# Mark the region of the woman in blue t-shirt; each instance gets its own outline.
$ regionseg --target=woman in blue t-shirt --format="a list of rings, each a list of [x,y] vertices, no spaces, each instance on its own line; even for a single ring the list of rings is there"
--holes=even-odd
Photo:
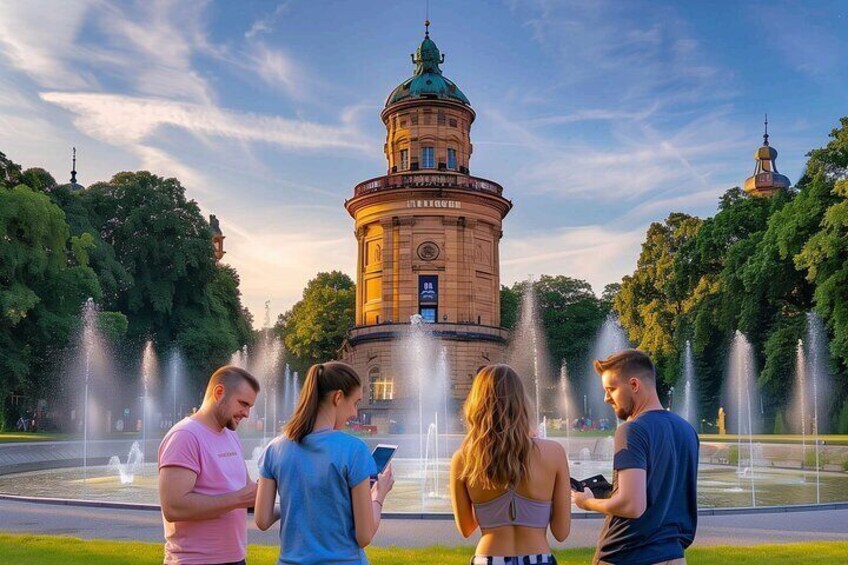
[[[279,565],[300,565],[330,563],[341,565],[360,565],[368,563],[363,550],[371,541],[379,526],[383,503],[394,482],[390,466],[371,487],[369,478],[378,471],[368,448],[362,440],[341,431],[347,421],[356,416],[362,393],[361,379],[352,367],[342,362],[328,362],[310,367],[295,412],[280,436],[271,441],[258,462],[260,476],[255,507],[255,523],[264,532],[280,518],[280,546]],[[274,506],[278,495],[280,504],[279,511]]]

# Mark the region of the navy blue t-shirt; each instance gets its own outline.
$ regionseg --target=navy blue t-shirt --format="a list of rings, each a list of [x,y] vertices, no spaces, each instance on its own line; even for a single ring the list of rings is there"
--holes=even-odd
[[[697,495],[696,491],[699,441],[696,432],[686,420],[666,410],[655,410],[642,413],[634,419],[619,426],[615,435],[613,494],[618,490],[618,471],[635,468],[646,470],[647,503],[645,512],[637,519],[608,516],[603,526],[594,561],[603,561],[617,565],[648,565],[684,557],[684,551],[694,540],[697,521]]]

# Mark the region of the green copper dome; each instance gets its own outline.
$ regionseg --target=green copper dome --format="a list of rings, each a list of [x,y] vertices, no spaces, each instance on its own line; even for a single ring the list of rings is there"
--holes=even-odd
[[[426,31],[424,39],[418,48],[416,54],[411,57],[416,66],[414,75],[402,83],[391,92],[386,101],[386,106],[402,101],[415,98],[453,100],[470,106],[470,102],[455,83],[443,76],[439,65],[445,61],[436,44],[429,37],[429,31]]]

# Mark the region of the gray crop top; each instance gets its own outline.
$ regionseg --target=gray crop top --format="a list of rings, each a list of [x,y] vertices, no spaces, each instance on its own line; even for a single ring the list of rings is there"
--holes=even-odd
[[[550,522],[552,507],[552,502],[532,499],[520,495],[514,490],[509,490],[501,495],[485,503],[473,503],[476,519],[481,529],[492,528],[510,525],[537,528],[546,528]]]

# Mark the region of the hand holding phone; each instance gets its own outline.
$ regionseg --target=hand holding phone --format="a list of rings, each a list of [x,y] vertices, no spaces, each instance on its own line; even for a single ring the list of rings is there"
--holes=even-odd
[[[371,481],[372,485],[377,479],[377,476],[385,471],[398,448],[398,445],[378,444],[372,452],[372,456],[376,465],[377,473],[371,476]]]

